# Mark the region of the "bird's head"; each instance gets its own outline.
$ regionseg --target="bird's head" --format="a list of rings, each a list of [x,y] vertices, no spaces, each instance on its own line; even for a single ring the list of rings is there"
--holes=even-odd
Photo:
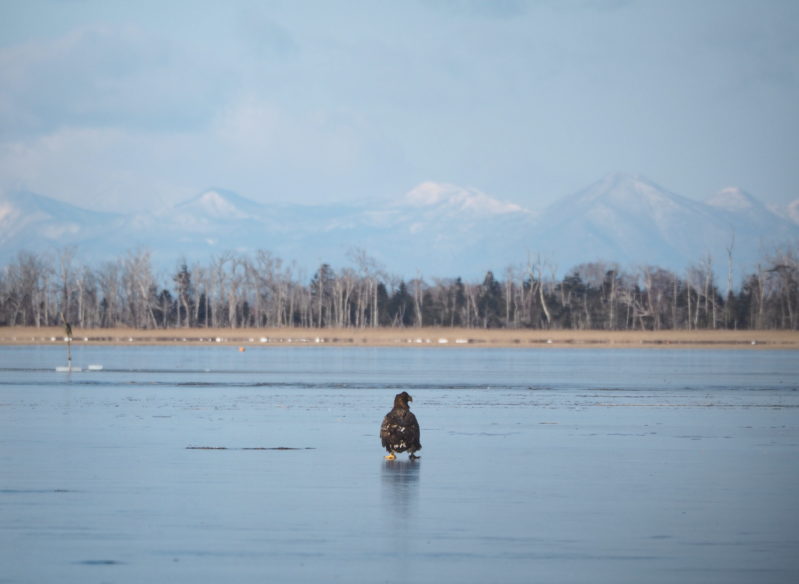
[[[401,407],[406,408],[408,407],[408,403],[413,401],[411,395],[404,391],[395,396],[395,407]]]

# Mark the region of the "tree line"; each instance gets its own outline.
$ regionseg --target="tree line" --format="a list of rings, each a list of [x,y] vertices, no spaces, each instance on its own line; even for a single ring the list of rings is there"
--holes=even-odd
[[[651,265],[625,271],[616,263],[595,262],[578,265],[562,278],[556,278],[557,269],[541,259],[505,269],[499,276],[489,270],[483,278],[469,283],[460,278],[403,279],[390,274],[363,250],[351,252],[352,266],[337,269],[324,263],[308,278],[301,269],[262,249],[251,254],[227,252],[204,263],[177,262],[174,272],[157,278],[148,250],[132,250],[120,259],[91,266],[77,262],[75,248],[65,248],[51,255],[22,252],[0,271],[0,326],[54,326],[67,322],[82,328],[131,327],[141,329],[195,327],[228,328],[297,327],[413,327],[520,328],[638,330],[691,329],[799,329],[799,244],[773,252],[734,290],[729,267],[725,289],[720,288],[712,259],[708,257],[679,274]]]

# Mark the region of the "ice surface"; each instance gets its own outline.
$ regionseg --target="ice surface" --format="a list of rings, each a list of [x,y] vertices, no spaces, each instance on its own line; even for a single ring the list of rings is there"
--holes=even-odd
[[[66,357],[58,347],[0,348],[0,582],[361,582],[790,582],[799,578],[799,498],[795,497],[799,476],[799,360],[793,352],[656,350],[257,348],[241,353],[230,347],[169,348],[73,346],[74,364],[102,364],[103,370],[66,374],[54,372]],[[379,423],[400,390],[408,390],[422,428],[420,461],[384,461],[378,437]]]

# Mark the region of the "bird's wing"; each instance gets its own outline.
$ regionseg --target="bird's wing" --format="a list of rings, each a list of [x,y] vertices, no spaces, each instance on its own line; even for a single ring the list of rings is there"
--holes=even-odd
[[[387,440],[390,438],[391,432],[392,423],[390,414],[387,414],[384,418],[381,425],[380,432],[380,437],[384,447],[387,445]]]
[[[419,440],[420,440],[420,430],[418,422],[414,414],[410,410],[407,414],[405,422],[406,424],[406,432],[408,435],[409,442],[418,446],[421,447]]]

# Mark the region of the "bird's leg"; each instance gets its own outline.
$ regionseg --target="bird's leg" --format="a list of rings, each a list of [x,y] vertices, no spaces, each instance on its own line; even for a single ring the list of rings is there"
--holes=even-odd
[[[389,454],[384,457],[387,460],[395,460],[396,458],[396,456],[392,450]]]
[[[415,460],[421,458],[413,453],[410,453],[409,455],[409,459],[411,460]]]

